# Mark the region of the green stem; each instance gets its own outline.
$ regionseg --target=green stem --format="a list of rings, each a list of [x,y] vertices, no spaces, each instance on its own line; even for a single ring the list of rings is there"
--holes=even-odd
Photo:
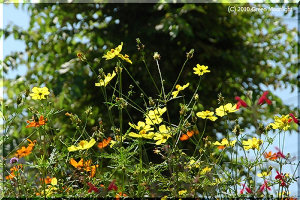
[[[123,125],[123,116],[122,109],[122,105],[120,105],[119,110],[119,114],[120,126],[120,130],[121,146],[122,146],[123,141],[122,141]],[[119,70],[118,76],[119,78],[119,96],[121,99],[122,95],[122,70]],[[121,69],[120,65],[119,66]]]
[[[167,107],[167,102],[165,93],[163,81],[162,76],[160,69],[159,63],[157,59],[156,62],[157,65],[160,78],[162,90],[162,93],[164,101],[165,107]],[[170,117],[169,115],[168,108],[166,112],[167,112],[167,114],[168,122],[171,123]]]
[[[176,86],[177,83],[179,79],[186,64],[188,60],[188,58],[187,58],[182,66],[180,71],[174,84],[173,85],[173,86],[170,92],[167,97],[168,100],[169,96],[170,95],[171,95],[173,91]]]
[[[202,138],[204,134],[206,129],[207,120],[206,118],[204,128],[202,133],[197,144],[195,149],[193,153],[193,156],[191,157],[194,157],[199,145]]]
[[[144,56],[143,56],[142,60],[143,58],[143,62],[146,68],[151,80],[152,80],[152,81],[154,85],[157,90],[157,92],[159,92],[158,85],[157,87],[156,83],[153,78],[152,74],[151,74],[147,65],[145,61]]]
[[[139,179],[138,184],[138,195],[140,198],[141,190],[141,186],[142,170],[142,140],[143,139],[139,138],[139,177],[138,181]]]
[[[201,82],[202,76],[200,76],[200,79],[199,79],[197,87],[192,97],[187,106],[188,108],[194,98],[196,94],[197,93]]]

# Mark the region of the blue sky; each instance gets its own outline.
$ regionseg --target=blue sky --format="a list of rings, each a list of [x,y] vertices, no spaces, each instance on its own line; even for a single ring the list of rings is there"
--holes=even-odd
[[[19,26],[23,28],[23,29],[27,29],[29,25],[29,14],[20,5],[18,9],[12,4],[3,4],[3,14],[4,18],[3,22],[5,27],[9,24],[14,24]],[[271,88],[265,88],[271,91],[277,95],[286,103],[294,106],[298,106],[298,89],[291,93],[289,88],[281,90],[277,90],[275,91]],[[3,55],[4,57],[15,51],[20,51],[25,52],[25,43],[19,40],[15,40],[11,35],[9,38],[4,41],[4,48]],[[298,136],[296,132],[291,135],[286,137],[286,144],[284,152],[290,152],[292,156],[298,156]],[[292,18],[288,16],[282,16],[282,13],[278,12],[273,12],[274,15],[282,17],[284,22],[288,25],[290,29],[297,27],[297,22],[298,24],[297,18]],[[20,65],[18,70],[12,71],[7,75],[7,78],[15,77],[17,74],[21,75],[25,73],[26,69],[25,65]],[[292,194],[295,195],[297,194],[297,186],[295,183],[292,187]],[[273,145],[269,150],[274,151],[275,150]],[[278,145],[278,140],[274,142]],[[292,171],[287,168],[286,171]]]

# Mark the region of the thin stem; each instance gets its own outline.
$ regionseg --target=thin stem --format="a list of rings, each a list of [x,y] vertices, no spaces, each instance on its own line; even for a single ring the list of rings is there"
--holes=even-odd
[[[138,187],[138,196],[140,196],[141,192],[141,186],[142,170],[142,146],[141,142],[142,144],[142,140],[143,139],[139,138],[139,172]]]
[[[164,100],[166,99],[165,96],[164,86],[162,77],[159,65],[158,60],[156,60],[156,62],[158,69],[159,74],[161,83],[161,87],[163,88],[161,88]]]
[[[145,61],[144,56],[143,56],[142,60],[143,58],[143,62],[146,68],[151,80],[152,80],[153,83],[157,91],[159,92],[158,85],[157,87],[156,83],[153,78],[152,74],[151,74],[147,65]]]
[[[165,93],[163,81],[162,76],[160,69],[159,63],[157,59],[156,62],[160,78],[162,90],[162,94],[163,96],[165,106],[167,107],[167,102]],[[166,112],[168,113],[167,114],[168,122],[171,123],[170,117],[168,112],[168,108]]]
[[[123,64],[121,62],[122,68],[122,69],[126,69],[125,70],[129,76],[140,90],[144,95],[144,97],[145,95],[148,100],[149,98],[145,92],[144,91],[139,85],[129,72]]]
[[[123,118],[122,109],[122,105],[120,105],[119,110],[119,114],[120,126],[120,130],[121,146],[122,146],[123,141],[122,141],[123,125]],[[120,98],[122,95],[122,70],[119,70],[119,94]]]
[[[171,95],[173,91],[176,86],[177,83],[179,79],[186,64],[188,60],[188,58],[187,58],[182,66],[180,71],[174,84],[173,85],[173,86],[170,92],[167,97],[168,100],[169,96],[170,95]]]
[[[204,128],[199,140],[195,149],[193,153],[193,158],[195,154],[197,149],[198,149],[198,147],[202,138],[204,134],[206,129],[207,120],[206,118]]]
[[[194,98],[196,94],[197,93],[201,82],[202,77],[201,75],[196,89],[192,97],[187,106],[188,108]]]

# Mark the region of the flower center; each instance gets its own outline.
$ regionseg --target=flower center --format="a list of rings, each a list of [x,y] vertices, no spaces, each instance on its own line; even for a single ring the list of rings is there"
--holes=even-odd
[[[81,141],[80,143],[80,147],[81,145],[83,147],[85,143],[85,141]]]

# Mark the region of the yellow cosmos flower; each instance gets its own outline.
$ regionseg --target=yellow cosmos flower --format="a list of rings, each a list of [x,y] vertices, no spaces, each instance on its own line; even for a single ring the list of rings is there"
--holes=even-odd
[[[28,94],[32,97],[32,99],[42,100],[40,99],[46,99],[45,96],[45,95],[49,95],[50,93],[47,87],[37,88],[39,87],[35,87],[32,89],[32,93]]]
[[[206,119],[208,119],[212,121],[214,121],[218,118],[215,116],[214,117],[214,112],[213,112],[206,110],[207,111],[197,112],[196,114],[199,118]]]
[[[117,56],[123,60],[124,60],[129,63],[132,64],[132,61],[130,60],[128,55],[126,54],[124,55],[120,54],[121,50],[122,50],[123,42],[121,42],[121,43],[117,48],[113,49],[112,49],[106,53],[107,54],[102,57],[105,58],[107,60],[113,59],[113,58]]]
[[[85,140],[80,141],[78,146],[76,148],[73,144],[71,147],[68,147],[68,151],[73,152],[71,151],[83,150],[91,148],[96,142],[95,139],[92,138],[89,142]]]
[[[103,81],[103,79],[100,79],[99,83],[95,83],[95,86],[105,86],[106,88],[107,84],[116,76],[116,74],[114,70],[112,74],[108,73],[108,74],[103,76],[105,77]]]
[[[227,115],[227,113],[235,112],[237,111],[236,106],[236,104],[232,105],[231,103],[227,103],[226,105],[222,105],[218,108],[216,110],[216,115],[222,117],[225,115]]]
[[[112,49],[106,53],[107,54],[102,57],[105,58],[107,60],[113,59],[115,56],[118,56],[122,49],[123,43],[122,41],[121,43],[117,48],[113,49]]]
[[[51,181],[51,185],[57,185],[57,179],[56,178],[52,178]]]
[[[208,66],[201,65],[197,64],[196,67],[193,68],[194,72],[194,74],[196,74],[200,76],[201,76],[205,73],[207,73],[211,71],[206,69],[208,69]]]
[[[152,125],[157,124],[159,124],[164,120],[161,118],[162,114],[166,112],[166,107],[162,108],[158,108],[154,110],[150,110],[146,116],[146,120],[145,118],[146,124]]]
[[[130,60],[128,55],[126,53],[125,55],[119,54],[118,57],[119,57],[123,60],[131,64],[132,64],[132,61]]]
[[[199,173],[202,175],[206,174],[211,171],[212,168],[208,167],[203,168],[205,169],[201,169],[203,170]]]
[[[132,132],[131,131],[128,135],[131,137],[140,138],[152,139],[154,135],[154,133],[153,132],[147,133],[150,131],[154,130],[150,125],[146,124],[145,123],[145,122],[140,121],[139,120],[138,125],[133,124],[129,123],[130,126],[135,129],[139,131],[139,134]]]
[[[178,85],[176,85],[176,89],[178,89],[176,91],[172,92],[173,98],[177,97],[177,95],[178,95],[180,91],[182,91],[189,86],[189,83],[186,84],[182,86]]]
[[[159,145],[164,143],[172,136],[168,133],[170,133],[170,128],[164,125],[160,125],[162,126],[159,126],[159,132],[155,133],[155,135],[153,139],[156,140],[157,140],[156,145]]]
[[[260,149],[260,145],[264,142],[263,141],[254,137],[252,139],[248,139],[248,141],[243,141],[242,143],[245,150],[255,149],[259,150]]]
[[[270,172],[261,172],[263,173],[258,173],[257,176],[260,177],[265,177],[270,175],[272,173]]]
[[[165,196],[160,199],[162,200],[167,200],[168,198],[169,197]]]
[[[180,190],[182,191],[178,191],[179,196],[181,196],[187,193],[187,190]]]
[[[230,142],[226,139],[228,138],[223,138],[221,142],[221,143],[218,141],[214,142],[213,144],[220,147],[222,149],[229,146],[234,147],[236,142],[236,140],[230,141]]]
[[[282,115],[281,117],[277,116],[274,117],[275,122],[273,123],[271,123],[267,126],[271,126],[274,129],[286,130],[285,131],[290,127],[289,123],[293,120],[292,119],[289,115]]]

